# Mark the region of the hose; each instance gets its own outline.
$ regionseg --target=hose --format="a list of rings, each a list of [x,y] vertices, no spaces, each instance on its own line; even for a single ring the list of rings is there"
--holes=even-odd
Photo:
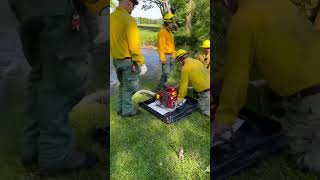
[[[140,90],[135,93],[137,94],[145,94],[149,95],[154,96],[157,94],[149,90]]]

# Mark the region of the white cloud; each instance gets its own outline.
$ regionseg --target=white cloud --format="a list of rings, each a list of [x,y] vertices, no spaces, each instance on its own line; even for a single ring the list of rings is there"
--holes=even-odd
[[[153,2],[153,8],[146,10],[146,11],[141,9],[143,3],[141,1],[135,8],[133,12],[132,11],[132,16],[135,17],[140,17],[152,19],[161,19],[162,17],[161,11],[160,11],[159,7],[155,4]]]
[[[152,3],[153,4],[153,8],[146,10],[146,11],[141,9],[143,4],[140,0],[140,2],[135,8],[131,14],[134,17],[140,17],[152,19],[161,19],[162,17],[162,16],[161,12],[159,8],[156,4]],[[112,0],[118,7],[119,2],[116,0]],[[110,13],[114,12],[112,11],[114,10],[110,8]]]

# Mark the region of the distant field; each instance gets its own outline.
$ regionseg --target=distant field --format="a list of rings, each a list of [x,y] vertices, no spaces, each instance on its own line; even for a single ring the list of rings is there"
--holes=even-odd
[[[160,27],[163,25],[159,24],[140,24],[137,26],[151,27]]]
[[[160,24],[140,24],[138,25],[140,32],[141,44],[144,45],[155,45],[157,41],[157,34],[161,26]]]

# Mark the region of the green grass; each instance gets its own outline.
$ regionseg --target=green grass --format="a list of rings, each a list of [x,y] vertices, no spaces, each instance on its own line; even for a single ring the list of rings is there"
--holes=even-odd
[[[140,24],[137,26],[142,27],[154,27],[158,28],[162,26],[161,24]]]
[[[139,25],[140,34],[141,44],[146,45],[156,45],[157,41],[157,35],[160,29],[160,26],[162,25],[154,24],[139,24],[138,27]]]
[[[163,123],[145,110],[141,109],[142,113],[134,117],[128,118],[123,118],[117,114],[115,109],[116,101],[116,94],[113,94],[111,100],[111,108],[110,113],[111,119],[110,123],[111,127],[111,179],[210,179],[210,174],[206,170],[210,162],[209,142],[210,137],[209,132],[210,132],[209,119],[197,112],[194,113],[180,121],[170,125]],[[185,156],[184,160],[179,159],[177,153],[181,146],[184,150]],[[148,86],[147,83],[141,86],[147,89],[154,89],[155,84]]]
[[[79,149],[87,150],[91,150],[98,153],[100,162],[94,170],[87,171],[49,178],[45,178],[45,180],[94,180],[107,179],[109,170],[108,164],[109,158],[108,153],[105,148],[100,145],[93,142],[92,141],[90,133],[90,129],[98,125],[104,125],[106,121],[106,107],[99,104],[78,105],[70,114],[71,121],[74,128],[79,145]],[[0,140],[1,144],[0,153],[0,169],[1,179],[6,180],[35,180],[40,178],[26,170],[22,165],[21,166],[19,152],[20,154],[20,141],[22,133],[22,127],[23,115],[19,113],[2,113],[0,116],[1,121],[0,122]]]

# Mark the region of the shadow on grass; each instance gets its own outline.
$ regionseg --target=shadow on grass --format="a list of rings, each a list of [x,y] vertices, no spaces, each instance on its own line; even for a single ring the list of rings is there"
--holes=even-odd
[[[204,171],[209,164],[210,159],[209,150],[209,120],[198,113],[195,113],[179,122],[169,125],[165,124],[144,110],[139,116],[128,118],[123,118],[115,113],[115,101],[116,95],[114,92],[111,101],[111,178],[114,179],[209,179],[209,174]],[[181,146],[185,152],[185,159],[181,161],[178,157],[177,152]],[[153,89],[155,85],[149,87]]]

